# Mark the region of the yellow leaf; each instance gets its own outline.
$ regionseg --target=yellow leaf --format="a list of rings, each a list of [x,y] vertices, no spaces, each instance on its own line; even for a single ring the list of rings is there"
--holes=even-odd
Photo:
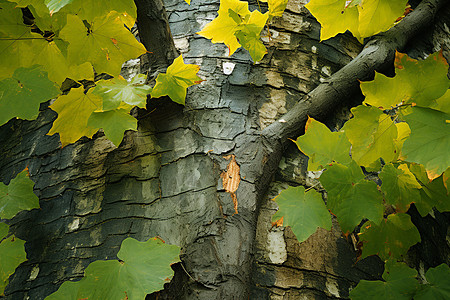
[[[96,110],[101,107],[101,98],[89,92],[85,95],[83,87],[73,89],[66,95],[61,96],[49,107],[58,113],[58,118],[53,122],[53,126],[48,133],[49,136],[59,132],[61,142],[63,147],[76,141],[83,136],[91,137],[96,132],[98,128],[88,127],[88,120],[91,114]]]

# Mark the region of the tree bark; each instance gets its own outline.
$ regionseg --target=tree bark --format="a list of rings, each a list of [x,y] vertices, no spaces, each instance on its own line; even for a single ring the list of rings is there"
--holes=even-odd
[[[147,110],[138,111],[138,132],[126,132],[123,143],[117,149],[99,132],[92,140],[82,139],[61,149],[58,136],[45,136],[57,115],[44,105],[37,121],[12,120],[0,128],[0,178],[6,183],[28,165],[41,209],[21,213],[10,221],[11,231],[26,242],[28,260],[18,267],[5,292],[5,299],[43,299],[58,288],[62,282],[81,278],[88,263],[98,259],[115,259],[122,240],[129,236],[142,240],[158,235],[168,242],[182,246],[181,263],[174,266],[175,276],[163,291],[149,295],[149,299],[323,299],[348,298],[348,292],[359,280],[379,278],[383,270],[380,261],[373,257],[356,263],[357,254],[350,240],[344,239],[336,222],[331,232],[320,230],[300,245],[290,230],[271,229],[270,218],[276,208],[270,198],[288,184],[314,185],[314,179],[306,175],[305,160],[287,141],[301,134],[307,115],[314,116],[332,128],[338,128],[349,117],[348,108],[362,101],[358,80],[370,79],[375,70],[391,74],[394,49],[423,52],[421,46],[408,44],[425,29],[432,27],[431,41],[445,30],[434,16],[439,11],[448,18],[448,4],[437,0],[425,1],[393,29],[374,38],[364,48],[350,35],[344,34],[325,42],[318,43],[320,26],[303,7],[304,1],[290,1],[285,14],[270,26],[272,40],[267,42],[269,52],[260,64],[253,64],[248,54],[242,48],[230,57],[224,45],[212,43],[194,34],[214,17],[218,7],[218,0],[195,1],[189,6],[184,2],[170,0],[165,2],[167,14],[161,2],[137,0],[140,37],[149,52],[149,66],[159,69],[168,65],[177,54],[174,45],[188,63],[199,64],[204,82],[189,89],[185,108],[165,98],[149,100]],[[235,155],[240,171],[240,184],[236,193],[238,214],[232,197],[222,185],[221,174],[230,162],[230,154]],[[433,263],[447,259],[444,251],[433,256]],[[436,39],[441,43],[448,43],[448,37]],[[449,224],[444,216],[439,223]],[[224,69],[234,67],[231,73]],[[166,28],[169,21],[171,32]]]

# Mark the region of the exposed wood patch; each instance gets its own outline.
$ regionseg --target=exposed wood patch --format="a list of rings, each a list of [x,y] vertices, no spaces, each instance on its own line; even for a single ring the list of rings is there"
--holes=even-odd
[[[241,179],[240,176],[240,168],[235,159],[235,155],[229,155],[223,157],[227,160],[231,160],[227,166],[227,170],[222,172],[221,177],[223,182],[223,186],[226,192],[230,193],[231,197],[233,201],[234,205],[235,214],[238,214],[238,202],[235,193],[237,190]]]

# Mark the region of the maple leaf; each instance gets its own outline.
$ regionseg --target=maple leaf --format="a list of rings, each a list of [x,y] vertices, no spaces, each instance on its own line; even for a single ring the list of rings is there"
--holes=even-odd
[[[85,95],[83,87],[71,89],[70,94],[60,96],[50,107],[50,108],[58,113],[58,118],[53,122],[53,126],[47,134],[52,135],[59,132],[61,142],[63,147],[68,144],[73,143],[83,136],[90,137],[99,129],[97,128],[88,127],[88,119],[93,112],[101,107],[101,99],[99,96],[92,94],[91,89]]]
[[[450,157],[448,153],[450,142],[450,124],[446,121],[450,119],[450,114],[428,108],[418,107],[411,107],[412,113],[405,115],[404,118],[411,129],[411,134],[408,139],[404,142],[402,150],[402,158],[407,161],[421,164],[425,166],[429,179],[431,180],[441,175],[450,165]]]
[[[408,0],[362,0],[361,5],[358,6],[359,20],[358,32],[363,37],[368,37],[387,30],[394,25],[395,21],[401,16],[403,16]]]
[[[9,277],[14,273],[16,268],[23,262],[27,260],[26,257],[25,246],[24,248],[25,241],[18,238],[13,235],[7,238],[5,238],[9,230],[9,226],[3,223],[0,223],[0,242],[0,255],[1,259],[0,270],[0,295],[4,295],[4,288],[8,285],[9,281]]]
[[[241,24],[240,29],[235,32],[235,36],[238,38],[239,42],[244,49],[248,50],[251,56],[254,61],[260,61],[268,51],[260,39],[260,34],[262,30],[266,23],[269,16],[268,14],[261,14],[258,10],[251,13],[247,23]]]
[[[409,248],[415,244],[421,241],[420,235],[418,230],[411,221],[411,217],[404,213],[400,213],[396,214],[391,214],[378,225],[371,221],[366,222],[362,227],[360,235],[360,239],[363,243],[362,259],[370,255],[378,255],[382,260],[386,260],[390,258],[394,258],[398,259],[405,255]]]
[[[342,164],[347,164],[351,162],[351,159],[349,154],[351,145],[344,132],[332,132],[323,124],[317,121],[309,117],[305,127],[305,134],[297,138],[295,142],[299,149],[302,152],[309,157],[308,164],[308,171],[315,171],[323,169],[329,164],[333,162],[338,162]]]
[[[152,97],[156,98],[166,95],[168,95],[174,102],[185,105],[186,91],[187,88],[202,81],[202,79],[196,75],[199,70],[199,66],[191,64],[185,64],[181,55],[168,67],[166,74],[160,73],[156,79],[156,83],[151,93]]]
[[[211,39],[211,43],[225,43],[229,49],[229,55],[233,54],[240,46],[235,34],[239,30],[240,24],[239,20],[230,16],[230,10],[235,14],[245,17],[250,15],[247,2],[236,0],[221,0],[218,12],[218,16],[204,27],[198,34],[206,38]]]
[[[366,218],[378,224],[382,221],[384,208],[382,202],[382,197],[377,189],[377,185],[374,182],[366,180],[361,168],[353,161],[347,166],[336,163],[328,167],[326,171],[320,176],[319,180],[327,191],[328,197],[327,206],[335,216],[336,215],[342,230],[345,233],[349,233],[360,223],[362,219]]]
[[[418,61],[410,58],[406,55],[396,52],[396,75],[393,79],[378,73],[375,74],[375,79],[370,82],[361,82],[361,88],[366,98],[364,102],[373,106],[386,109],[402,104],[415,104],[419,106],[424,106],[437,105],[436,99],[440,99],[448,90],[450,86],[450,81],[447,76],[448,65],[440,52],[430,55],[426,60]]]
[[[327,230],[331,230],[331,217],[326,207],[321,194],[314,190],[306,191],[302,185],[297,187],[290,187],[282,192],[273,200],[277,202],[279,209],[271,219],[275,220],[282,217],[284,226],[290,226],[293,232],[296,236],[299,242],[303,242],[317,230],[318,226]]]
[[[379,176],[382,181],[381,189],[385,195],[386,203],[390,204],[396,207],[397,212],[405,212],[408,210],[411,203],[416,203],[420,201],[420,192],[421,186],[417,181],[415,177],[408,168],[407,164],[401,164],[397,169],[391,164],[386,164],[383,168]]]
[[[129,298],[130,299],[143,299],[146,295],[163,288],[166,278],[170,278],[174,275],[170,265],[179,261],[179,256],[180,248],[175,245],[169,245],[156,238],[152,238],[145,242],[140,242],[132,238],[128,238],[123,241],[117,256],[120,260],[95,261],[88,266],[85,271],[85,276],[80,281],[74,282],[68,281],[64,282],[56,292],[47,297],[46,300],[67,299],[106,299],[117,300]]]
[[[356,38],[361,37],[358,30],[359,20],[358,8],[355,6],[346,6],[347,2],[346,0],[312,0],[307,4],[305,6],[317,20],[321,25],[320,40],[326,40],[340,33],[344,33],[348,30],[351,31]]]
[[[103,98],[103,109],[104,111],[118,108],[122,102],[144,108],[146,104],[147,96],[151,91],[151,87],[145,84],[146,76],[142,74],[134,76],[130,83],[128,82],[120,76],[116,78],[108,80],[103,80],[97,83],[93,93]]]
[[[118,108],[118,109],[99,112],[93,112],[89,118],[87,125],[93,128],[101,128],[105,131],[105,136],[118,147],[123,139],[124,132],[127,130],[137,130],[137,119],[133,117],[129,114],[127,110]]]
[[[0,125],[5,124],[10,118],[17,117],[25,119],[32,119],[36,118],[39,112],[40,103],[57,96],[60,92],[56,85],[47,78],[47,72],[43,71],[41,66],[36,66],[29,68],[18,68],[16,69],[12,78],[8,78],[0,81]]]
[[[360,165],[365,166],[369,166],[381,157],[387,162],[393,161],[397,156],[396,142],[398,137],[397,127],[391,119],[390,116],[385,114],[380,110],[374,107],[369,107],[361,105],[351,109],[352,113],[354,117],[344,124],[342,129],[346,134],[349,140],[352,144],[352,158]]]
[[[87,28],[80,17],[73,15],[67,15],[67,25],[60,31],[60,36],[69,43],[67,50],[69,63],[77,65],[89,61],[93,66],[97,73],[105,72],[114,76],[119,75],[123,62],[146,53],[144,46],[137,41],[133,35],[124,26],[120,16],[117,12],[113,11],[106,16],[94,18]]]
[[[385,281],[373,281],[361,280],[355,288],[350,291],[350,298],[354,300],[381,299],[394,300],[394,299],[403,300],[410,300],[414,295],[414,299],[416,299],[414,294],[418,286],[418,282],[416,278],[417,274],[416,270],[408,267],[405,263],[396,262],[396,260],[391,259],[386,262],[384,271],[382,277]]]
[[[269,13],[270,17],[281,17],[283,13],[286,8],[288,0],[259,0],[262,2],[266,2],[268,3]]]

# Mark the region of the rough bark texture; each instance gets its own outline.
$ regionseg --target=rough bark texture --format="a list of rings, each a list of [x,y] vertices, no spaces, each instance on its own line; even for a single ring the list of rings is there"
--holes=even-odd
[[[428,1],[397,28],[369,43],[364,49],[351,35],[344,34],[323,43],[318,42],[320,26],[303,7],[305,1],[291,0],[283,17],[276,20],[270,28],[272,39],[268,42],[269,52],[260,64],[253,64],[248,54],[242,48],[229,58],[225,45],[212,43],[194,34],[217,15],[218,0],[195,1],[189,6],[183,1],[165,1],[167,14],[175,44],[187,62],[201,65],[200,74],[206,81],[190,88],[185,108],[175,104],[168,99],[149,100],[148,109],[136,112],[139,121],[138,132],[127,132],[121,146],[116,148],[99,132],[92,140],[84,139],[61,149],[58,136],[46,136],[56,115],[44,105],[37,121],[12,120],[0,128],[0,179],[6,183],[28,165],[41,208],[21,213],[9,222],[15,235],[26,241],[28,260],[19,266],[6,289],[6,299],[41,299],[53,292],[66,280],[79,279],[90,262],[100,259],[115,259],[122,240],[129,236],[142,240],[158,235],[168,242],[182,246],[182,264],[175,265],[175,277],[162,292],[149,295],[149,299],[305,299],[346,299],[351,288],[361,279],[378,279],[383,270],[380,261],[373,257],[356,263],[357,254],[351,241],[343,238],[336,222],[331,232],[320,230],[300,245],[290,230],[271,229],[270,218],[276,206],[270,199],[289,184],[312,186],[316,180],[306,174],[306,160],[287,140],[300,134],[307,114],[315,116],[336,129],[349,117],[348,108],[363,100],[355,79],[369,79],[375,70],[389,71],[394,46],[422,55],[448,43],[449,4],[441,8],[438,22],[433,21],[437,1]],[[148,61],[157,68],[164,67],[176,54],[172,48],[159,49],[147,26],[159,26],[156,42],[169,38],[162,5],[149,1],[136,1],[140,11],[138,15],[141,38],[156,55]],[[435,228],[432,243],[442,243],[441,251],[428,251],[430,243],[424,242],[410,262],[425,269],[444,261],[448,263],[450,251],[445,241],[448,216],[440,215],[427,221],[415,215],[415,219],[425,237],[430,228]],[[224,189],[220,175],[230,162],[224,156],[234,154],[240,169],[241,182],[236,192],[238,215],[231,197]],[[424,44],[407,43],[424,28],[424,23],[430,26],[420,41],[431,41]],[[289,110],[284,122],[275,122]],[[426,251],[429,257],[423,258],[419,251]],[[157,5],[158,13],[148,8]]]

